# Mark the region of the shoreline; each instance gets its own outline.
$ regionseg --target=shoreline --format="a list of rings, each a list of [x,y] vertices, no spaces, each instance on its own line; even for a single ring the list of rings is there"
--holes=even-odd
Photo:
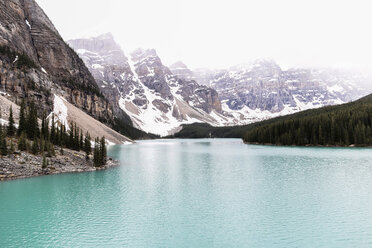
[[[42,157],[23,152],[6,156],[0,158],[0,182],[10,181],[35,177],[72,173],[78,173],[100,171],[112,168],[119,166],[119,162],[110,158],[107,161],[106,165],[100,167],[96,167],[93,165],[92,156],[88,162],[85,158],[85,153],[66,149],[65,148],[62,155],[59,150],[56,150],[56,156],[54,157],[48,158],[49,164],[47,168],[43,169],[42,166]]]
[[[285,145],[281,144],[263,143],[251,142],[247,142],[243,140],[243,143],[247,145],[256,145],[265,146],[290,147],[302,147],[307,148],[305,147],[312,148],[372,148],[372,146],[355,145],[353,144],[348,146],[346,145]]]

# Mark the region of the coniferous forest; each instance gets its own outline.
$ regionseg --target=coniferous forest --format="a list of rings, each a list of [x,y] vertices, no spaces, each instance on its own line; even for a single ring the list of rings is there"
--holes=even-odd
[[[372,94],[355,102],[345,104],[337,106],[326,107],[314,110],[310,110],[287,116],[281,117],[260,123],[247,131],[244,137],[244,141],[248,143],[270,144],[281,145],[295,145],[304,146],[309,145],[318,146],[348,146],[352,145],[359,146],[372,146]]]
[[[54,157],[56,146],[63,155],[63,148],[79,151],[84,151],[86,155],[88,161],[93,152],[93,162],[96,167],[105,166],[107,159],[107,151],[105,139],[104,137],[96,139],[94,149],[92,149],[92,142],[89,132],[83,134],[82,130],[77,127],[76,123],[71,122],[68,129],[64,124],[56,122],[53,114],[47,117],[45,113],[41,115],[41,126],[38,117],[38,112],[34,102],[27,103],[23,100],[20,107],[19,121],[17,126],[14,120],[12,106],[9,110],[9,116],[7,126],[0,125],[0,155],[4,156],[15,153],[17,150],[21,152],[28,152],[35,155],[43,156],[43,162],[42,167],[46,168],[48,164],[47,157]]]

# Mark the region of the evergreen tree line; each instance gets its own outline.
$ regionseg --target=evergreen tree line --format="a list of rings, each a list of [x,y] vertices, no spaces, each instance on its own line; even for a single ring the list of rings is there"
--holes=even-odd
[[[63,153],[63,148],[66,148],[78,151],[85,151],[87,161],[92,153],[92,144],[90,135],[87,131],[84,136],[82,130],[77,127],[76,123],[70,123],[70,130],[67,131],[66,126],[55,122],[54,114],[51,116],[51,123],[44,112],[42,116],[41,121],[41,127],[39,127],[38,116],[38,112],[35,103],[31,102],[27,107],[24,99],[21,104],[18,128],[16,128],[13,113],[12,107],[10,107],[8,124],[5,128],[0,124],[0,155],[7,155],[16,149],[11,138],[9,151],[6,137],[18,139],[18,150],[23,151],[27,151],[36,155],[41,153],[45,154],[49,157],[55,156],[55,150],[54,146],[59,146],[61,149],[61,153]],[[96,140],[93,154],[94,156],[93,160],[95,166],[101,166],[106,163],[107,151],[104,136],[100,139]],[[47,166],[47,160],[43,157],[43,165]]]
[[[107,160],[107,151],[104,137],[100,138],[102,139],[97,138],[95,139],[94,152],[93,161],[95,166],[99,167],[105,165]]]
[[[258,125],[247,132],[244,137],[244,141],[250,143],[270,144],[281,145],[298,145],[302,146],[307,145],[338,146],[348,146],[353,144],[357,146],[372,146],[372,97],[367,97],[357,102],[333,107],[329,107],[317,110],[313,110],[285,117],[278,118],[273,121],[265,122],[261,125]]]

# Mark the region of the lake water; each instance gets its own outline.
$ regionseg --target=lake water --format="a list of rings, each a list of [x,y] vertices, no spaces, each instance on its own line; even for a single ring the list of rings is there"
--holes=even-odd
[[[116,146],[108,150],[111,156],[122,161],[120,167],[101,172],[57,175],[0,183],[0,247],[203,247],[372,247],[372,149],[271,147],[247,145],[235,139],[199,140],[160,140],[139,142],[134,145]]]

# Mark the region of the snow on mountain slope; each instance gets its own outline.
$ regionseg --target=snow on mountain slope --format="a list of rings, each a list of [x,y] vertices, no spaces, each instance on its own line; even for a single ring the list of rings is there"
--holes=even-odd
[[[54,109],[50,115],[54,113],[55,121],[65,125],[68,131],[69,123],[74,122],[84,133],[89,132],[93,140],[98,137],[99,138],[104,136],[109,144],[116,144],[133,143],[133,141],[110,128],[93,118],[58,95],[54,95]]]
[[[261,59],[249,64],[242,64],[227,69],[219,70],[198,69],[192,72],[183,62],[178,62],[168,67],[164,66],[155,50],[151,49],[147,50],[139,49],[132,53],[127,57],[109,33],[95,38],[68,41],[71,46],[77,51],[93,75],[104,94],[117,109],[124,110],[130,117],[135,127],[145,131],[163,135],[170,134],[182,124],[197,122],[205,122],[215,126],[242,125],[313,108],[344,103],[357,99],[369,93],[366,88],[359,85],[369,85],[369,79],[357,74],[351,74],[336,70],[322,69],[295,69],[283,70],[273,60]]]
[[[68,42],[77,51],[91,72],[105,96],[109,99],[112,104],[123,110],[130,116],[134,126],[145,131],[161,135],[167,135],[177,128],[182,124],[197,122],[206,122],[216,126],[221,124],[209,114],[213,111],[218,112],[223,111],[216,91],[205,86],[201,86],[194,81],[183,80],[174,75],[167,67],[163,65],[155,50],[151,49],[147,50],[139,49],[130,54],[130,58],[126,57],[118,45],[114,42],[113,38],[109,33],[95,38],[74,40]]]
[[[246,124],[313,108],[318,108],[323,106],[340,104],[354,100],[366,95],[371,92],[364,85],[372,84],[372,79],[359,74],[351,73],[347,73],[339,70],[321,69],[296,69],[282,70],[273,60],[258,60],[250,64],[242,64],[223,70],[210,71],[197,70],[193,72],[194,78],[198,81],[202,81],[209,86],[213,88],[218,92],[222,105],[223,111],[233,116],[228,124]]]

